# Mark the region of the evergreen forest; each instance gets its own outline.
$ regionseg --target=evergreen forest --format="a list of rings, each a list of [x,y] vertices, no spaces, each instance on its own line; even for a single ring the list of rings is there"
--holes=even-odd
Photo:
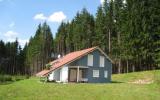
[[[160,0],[126,0],[124,3],[124,0],[105,0],[105,2],[97,7],[96,15],[91,14],[86,8],[84,8],[77,12],[74,17],[71,21],[63,21],[60,25],[54,38],[51,29],[47,22],[41,23],[37,26],[37,30],[35,30],[34,36],[30,38],[29,42],[22,48],[19,44],[18,39],[15,40],[15,42],[5,42],[0,39],[0,74],[19,75],[33,75],[42,70],[46,68],[46,64],[51,61],[55,60],[58,54],[65,55],[71,52],[97,46],[99,47],[113,60],[112,73],[126,73],[131,72],[148,70],[152,70],[160,68]]]

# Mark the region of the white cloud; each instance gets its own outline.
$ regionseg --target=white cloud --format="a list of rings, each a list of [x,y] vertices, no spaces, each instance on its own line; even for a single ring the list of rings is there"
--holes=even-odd
[[[18,33],[13,31],[8,31],[2,35],[4,35],[4,41],[7,42],[14,42],[16,39],[18,35]]]
[[[10,28],[14,27],[15,25],[14,21],[13,23],[12,21],[9,25]]]
[[[40,14],[36,14],[34,17],[35,20],[46,20],[47,19],[46,15],[45,17],[43,13],[39,13]]]
[[[22,48],[26,45],[25,44],[29,42],[29,40],[27,39],[18,39],[18,41]]]
[[[57,12],[56,12],[49,16],[48,21],[53,22],[60,22],[66,19],[66,15],[61,11]]]
[[[16,39],[17,38],[19,43],[23,49],[24,45],[25,47],[26,42],[30,41],[28,39],[24,39],[18,38],[19,33],[12,31],[8,31],[2,35],[4,35],[4,41],[7,42],[14,42]]]
[[[24,47],[26,43],[30,42],[29,41],[28,39],[21,39],[17,38],[20,46],[23,48]],[[8,38],[4,41],[7,42],[13,42],[17,39],[15,38]]]
[[[104,2],[104,0],[100,0],[100,3],[103,4]]]
[[[105,1],[106,0],[100,0],[100,2],[102,5]],[[107,4],[108,3],[112,0],[107,0]],[[114,1],[115,0],[113,0],[113,1]]]
[[[46,20],[50,22],[56,22],[60,23],[61,22],[67,18],[65,14],[61,11],[57,12],[55,12],[49,16],[48,17],[43,14],[44,13],[36,14],[34,17],[34,19],[37,20]]]
[[[123,3],[126,4],[126,0],[123,0]]]
[[[8,38],[14,38],[19,34],[17,32],[11,31],[6,31],[8,32],[4,33],[4,36]]]
[[[15,38],[9,38],[5,39],[5,42],[13,42],[17,39]]]

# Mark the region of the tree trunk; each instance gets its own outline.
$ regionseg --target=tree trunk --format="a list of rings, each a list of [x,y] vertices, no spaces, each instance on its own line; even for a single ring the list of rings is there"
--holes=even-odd
[[[120,54],[119,55],[119,66],[118,64],[119,68],[119,74],[121,71],[121,54]],[[118,44],[120,48],[121,43],[120,38],[120,32],[118,32],[118,38],[117,36],[118,40]],[[120,50],[119,48],[120,52],[121,53],[121,49]]]
[[[111,34],[109,29],[109,40],[108,38],[109,42],[108,40],[109,45],[108,43],[109,47],[108,46],[109,49],[109,56],[111,52]]]
[[[121,59],[119,59],[118,66],[118,72],[120,75],[121,71]]]
[[[127,60],[127,74],[128,72],[128,58]]]
[[[132,68],[132,72],[136,71],[135,70],[135,65],[133,63]]]

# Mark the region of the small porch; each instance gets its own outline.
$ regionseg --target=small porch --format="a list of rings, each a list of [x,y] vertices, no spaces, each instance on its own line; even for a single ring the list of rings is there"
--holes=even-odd
[[[80,82],[84,83],[88,82],[87,74],[88,72],[88,67],[84,66],[69,66],[68,71],[68,82]]]

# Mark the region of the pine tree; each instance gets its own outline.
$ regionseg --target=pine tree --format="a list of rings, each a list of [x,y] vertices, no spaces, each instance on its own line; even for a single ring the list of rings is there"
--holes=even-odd
[[[106,46],[107,45],[105,41],[106,41],[104,36],[105,34],[105,22],[104,24],[105,20],[104,17],[105,19],[105,17],[102,6],[99,6],[97,12],[95,22],[95,31],[96,35],[94,41],[94,45],[96,45],[103,49],[104,51]]]
[[[3,73],[4,73],[4,69],[3,69],[5,61],[6,53],[6,49],[5,44],[1,39],[0,42],[0,74]]]
[[[44,69],[45,68],[45,64],[49,62],[50,60],[51,62],[51,55],[53,48],[52,50],[53,46],[53,39],[51,31],[49,27],[45,21],[41,27],[41,24],[39,24],[38,28],[34,37],[30,39],[26,52],[26,58],[25,63],[27,67],[28,65],[30,74],[34,74]]]

